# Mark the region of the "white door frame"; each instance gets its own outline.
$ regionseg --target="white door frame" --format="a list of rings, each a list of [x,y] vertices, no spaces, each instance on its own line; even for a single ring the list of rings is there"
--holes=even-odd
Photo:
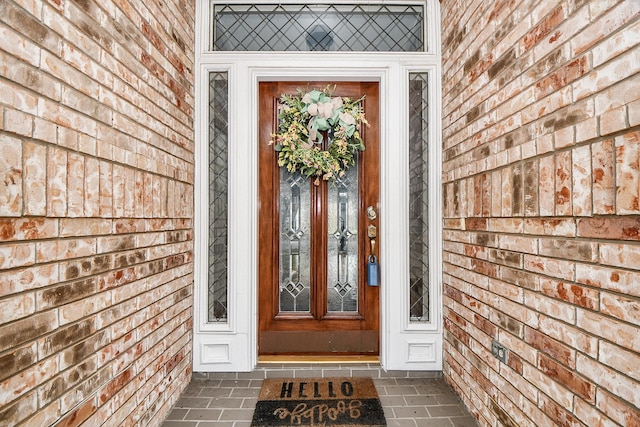
[[[376,53],[356,54],[348,52],[332,53],[238,53],[206,52],[200,49],[205,46],[209,1],[199,1],[197,25],[200,30],[196,42],[195,175],[195,239],[193,371],[252,371],[257,364],[258,208],[258,82],[271,80],[376,81],[380,83],[380,144],[381,156],[380,217],[381,311],[380,362],[384,369],[421,370],[442,370],[441,223],[441,158],[440,59],[437,53],[402,54]],[[409,323],[408,230],[408,76],[411,71],[429,72],[430,213],[430,289],[431,323]],[[208,186],[208,73],[226,71],[229,77],[228,228],[228,320],[224,323],[207,323]],[[430,34],[431,38],[439,44],[439,34]],[[428,4],[437,9],[437,1],[429,0]]]

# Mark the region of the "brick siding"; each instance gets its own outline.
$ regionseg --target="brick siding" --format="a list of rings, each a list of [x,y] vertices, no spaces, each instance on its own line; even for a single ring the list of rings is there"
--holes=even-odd
[[[640,41],[640,5],[636,0],[614,1],[443,0],[443,139],[445,375],[482,425],[531,426],[637,426],[640,419],[640,314]],[[193,84],[194,2],[36,0],[6,0],[0,4],[0,333],[0,425],[158,425],[189,380],[191,369],[193,254]],[[494,339],[510,351],[504,364],[490,354]]]
[[[527,1],[521,0],[478,1],[442,0],[443,79],[443,142],[445,375],[483,426],[640,426],[640,36],[640,2],[612,0]],[[505,364],[490,353],[493,340],[509,349]]]
[[[159,425],[191,377],[193,256],[193,192],[194,162],[193,122],[194,2],[183,0],[153,1],[2,0],[0,7],[0,426],[57,426],[140,425]]]

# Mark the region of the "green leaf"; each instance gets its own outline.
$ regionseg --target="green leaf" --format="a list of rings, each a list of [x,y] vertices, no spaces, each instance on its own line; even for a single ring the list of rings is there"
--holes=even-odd
[[[346,134],[347,138],[351,138],[353,135],[356,129],[354,125],[345,125],[345,136]]]
[[[278,144],[279,145],[275,145],[274,149],[276,149],[274,150],[278,152],[282,151],[282,147],[283,149],[282,145]]]

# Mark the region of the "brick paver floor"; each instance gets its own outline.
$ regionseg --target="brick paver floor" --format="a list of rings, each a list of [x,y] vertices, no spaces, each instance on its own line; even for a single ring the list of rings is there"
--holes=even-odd
[[[470,415],[453,390],[441,377],[440,373],[428,372],[384,371],[376,364],[270,364],[260,364],[252,373],[194,373],[193,378],[161,427],[249,427],[262,382],[266,378],[358,377],[367,376],[372,377],[384,409],[388,427],[478,427],[475,419]]]

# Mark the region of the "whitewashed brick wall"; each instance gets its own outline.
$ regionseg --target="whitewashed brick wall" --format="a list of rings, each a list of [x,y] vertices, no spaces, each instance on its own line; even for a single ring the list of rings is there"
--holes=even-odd
[[[483,426],[639,426],[640,418],[640,0],[556,1],[502,0],[442,0],[443,45],[444,260],[445,375]],[[507,363],[502,363],[490,353],[494,339],[509,349]]]
[[[193,204],[194,2],[189,0],[148,1],[132,0],[4,0],[0,2],[0,426],[92,425],[159,425],[191,377]]]

